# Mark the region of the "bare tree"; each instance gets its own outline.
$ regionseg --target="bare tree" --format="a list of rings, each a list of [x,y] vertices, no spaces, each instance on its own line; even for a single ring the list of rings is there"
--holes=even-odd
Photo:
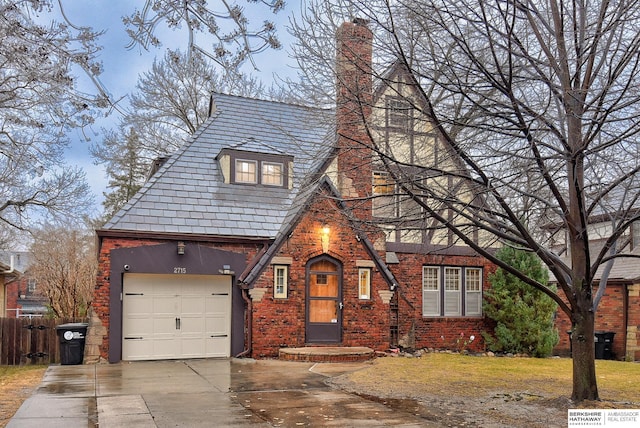
[[[417,117],[426,116],[438,132],[439,137],[459,162],[420,163],[376,144],[376,129],[369,128],[373,149],[400,191],[399,197],[409,198],[421,208],[412,212],[415,221],[435,220],[454,236],[507,271],[553,298],[573,323],[573,400],[598,399],[594,356],[594,322],[598,299],[593,298],[593,288],[600,297],[606,284],[606,275],[596,283],[596,270],[630,254],[621,251],[632,223],[638,220],[639,177],[638,132],[640,33],[640,6],[637,1],[570,2],[558,0],[500,0],[484,2],[435,0],[355,1],[330,3],[326,8],[346,8],[354,15],[368,20],[377,37],[379,62],[395,58],[416,78],[414,87],[422,94],[420,102],[407,98]],[[542,259],[558,283],[557,293],[502,262],[485,246],[490,241],[534,252]],[[594,217],[611,219],[611,226],[598,249],[590,245],[590,222]],[[566,233],[566,259],[556,253],[549,231]],[[474,229],[486,239],[474,239]],[[374,78],[384,82],[384,74]]]
[[[199,52],[220,65],[225,69],[236,69],[239,65],[248,60],[257,68],[252,56],[269,48],[279,49],[281,45],[276,36],[276,28],[273,22],[267,19],[263,20],[262,25],[254,29],[250,28],[250,23],[244,8],[236,2],[222,1],[209,2],[198,0],[168,0],[158,1],[146,0],[144,7],[123,19],[132,40],[130,47],[137,45],[147,48],[160,45],[161,41],[156,34],[157,27],[162,23],[170,28],[175,29],[185,27],[188,33],[189,52]],[[266,11],[276,13],[283,9],[285,4],[283,0],[247,0],[247,3],[262,3]],[[210,47],[204,44],[214,39]]]
[[[54,24],[45,27],[34,23],[30,15],[46,6],[46,2],[14,1],[2,0],[0,6],[0,129],[0,228],[27,230],[37,221],[46,218],[53,221],[57,218],[81,217],[89,208],[91,199],[84,173],[80,170],[65,166],[62,156],[67,144],[65,133],[72,128],[80,128],[92,122],[96,111],[107,104],[101,95],[92,96],[76,91],[71,70],[74,65],[90,69],[97,74],[100,66],[94,61],[97,49],[93,42],[97,35],[86,29],[73,31],[65,25]]]
[[[122,121],[126,128],[133,127],[140,136],[141,154],[148,158],[153,158],[173,152],[196,131],[209,115],[210,96],[213,91],[229,93],[242,96],[260,96],[264,94],[264,86],[255,78],[232,70],[220,71],[216,65],[199,53],[188,54],[178,51],[167,51],[162,60],[155,60],[150,70],[140,76],[135,90],[130,96],[131,107]]]
[[[48,305],[54,317],[79,317],[85,315],[91,301],[97,270],[97,262],[94,251],[94,238],[92,233],[85,230],[75,230],[68,228],[48,226],[34,234],[34,242],[31,247],[32,259],[30,273],[37,282],[39,291],[48,299]]]

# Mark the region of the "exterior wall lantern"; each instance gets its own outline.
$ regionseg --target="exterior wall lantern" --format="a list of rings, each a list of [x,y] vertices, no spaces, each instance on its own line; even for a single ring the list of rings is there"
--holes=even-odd
[[[177,244],[177,254],[180,255],[184,255],[185,253],[185,244],[183,241],[179,241]]]
[[[330,227],[326,224],[324,224],[321,229],[321,239],[322,249],[324,253],[328,252],[329,243]]]

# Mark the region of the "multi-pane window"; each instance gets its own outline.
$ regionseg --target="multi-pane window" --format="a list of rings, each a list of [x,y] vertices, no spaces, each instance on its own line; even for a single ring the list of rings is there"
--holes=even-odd
[[[369,300],[371,297],[371,269],[367,268],[359,268],[359,299],[364,300]]]
[[[278,265],[274,267],[274,298],[287,298],[288,271],[288,266],[282,266]]]
[[[235,181],[238,183],[248,183],[253,184],[257,183],[257,161],[240,159],[236,159],[235,164]]]
[[[637,221],[632,223],[631,228],[631,248],[632,250],[638,247],[640,247],[640,222]]]
[[[423,316],[482,316],[482,268],[466,268],[447,266],[424,266],[422,279],[423,295]]]
[[[445,291],[444,302],[444,316],[461,316],[461,269],[453,267],[444,267],[444,287]]]
[[[291,187],[289,182],[291,170],[293,163],[293,157],[285,155],[268,153],[260,153],[227,149],[223,149],[217,157],[221,171],[223,175],[225,183],[259,185],[273,187]]]
[[[397,216],[396,209],[396,204],[395,185],[389,173],[385,172],[373,172],[372,182],[373,198],[372,202],[373,216],[385,218],[393,218]]]
[[[440,290],[440,267],[433,267],[425,266],[423,269],[423,316],[440,316],[441,313],[440,308],[441,295]]]
[[[406,100],[399,98],[389,98],[386,100],[386,104],[387,126],[394,128],[400,128],[401,130],[405,130],[409,129],[411,116],[411,106]]]
[[[34,293],[36,290],[36,280],[32,278],[29,278],[27,284],[27,289],[28,293]]]
[[[283,163],[262,162],[262,184],[272,186],[283,186]]]
[[[482,270],[479,268],[465,268],[465,289],[466,293],[465,298],[465,311],[467,316],[481,315],[482,311]]]

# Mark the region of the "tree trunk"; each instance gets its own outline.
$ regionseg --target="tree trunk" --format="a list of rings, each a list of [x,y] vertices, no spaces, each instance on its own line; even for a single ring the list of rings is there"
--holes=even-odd
[[[594,314],[592,310],[590,295],[578,299],[573,315],[573,327],[571,339],[572,345],[573,371],[573,382],[572,401],[577,402],[585,400],[599,400],[595,367],[595,347]]]

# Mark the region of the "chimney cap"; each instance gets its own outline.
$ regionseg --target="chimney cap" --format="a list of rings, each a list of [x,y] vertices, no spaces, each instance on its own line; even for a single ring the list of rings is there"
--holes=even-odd
[[[353,24],[364,26],[368,26],[369,22],[369,20],[362,18],[355,17],[352,21]]]

